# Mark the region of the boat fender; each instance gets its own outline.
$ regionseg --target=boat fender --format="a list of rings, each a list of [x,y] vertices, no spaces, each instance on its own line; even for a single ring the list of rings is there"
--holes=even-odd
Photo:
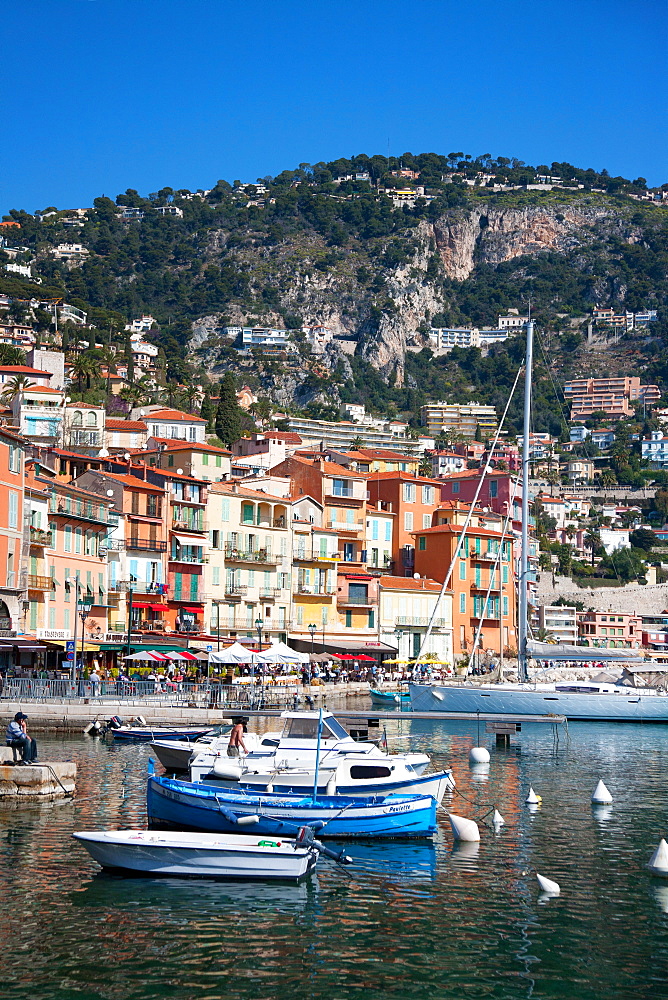
[[[237,817],[236,823],[240,826],[245,826],[258,824],[260,820],[259,816],[255,814],[251,814]]]
[[[211,773],[215,777],[228,780],[234,780],[239,781],[243,772],[241,768],[237,765],[229,762],[227,758],[219,758],[214,761]]]
[[[336,794],[336,778],[335,774],[331,776],[327,783],[326,790],[326,794],[329,796]]]

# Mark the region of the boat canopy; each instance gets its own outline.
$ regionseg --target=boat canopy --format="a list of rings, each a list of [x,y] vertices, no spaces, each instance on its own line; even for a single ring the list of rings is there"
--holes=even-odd
[[[645,662],[641,652],[636,650],[617,648],[602,648],[540,642],[536,640],[527,640],[527,655],[534,659],[543,660],[589,662],[589,661],[604,662],[620,661],[624,663],[641,664]]]

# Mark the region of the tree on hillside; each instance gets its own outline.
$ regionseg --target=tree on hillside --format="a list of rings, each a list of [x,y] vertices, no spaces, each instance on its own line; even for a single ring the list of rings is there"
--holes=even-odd
[[[7,344],[0,344],[0,363],[3,365],[18,365],[22,366],[26,364],[26,358],[25,353],[18,348]]]
[[[36,388],[36,383],[32,382],[25,374],[18,374],[13,377],[4,385],[0,399],[5,403],[11,402],[16,394],[31,388]]]
[[[241,437],[241,415],[236,396],[234,377],[228,371],[220,384],[220,397],[216,413],[215,428],[217,436],[229,447]]]
[[[207,421],[206,431],[210,433],[215,429],[216,408],[211,398],[209,390],[207,390],[203,396],[200,408],[200,416]]]
[[[643,549],[648,553],[657,542],[657,538],[653,531],[642,527],[630,533],[629,538],[631,545],[635,548]]]

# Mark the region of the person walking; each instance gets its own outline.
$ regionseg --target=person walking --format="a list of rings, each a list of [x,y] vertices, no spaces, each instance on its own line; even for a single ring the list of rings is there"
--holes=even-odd
[[[37,745],[35,740],[27,735],[27,722],[28,716],[18,711],[7,727],[6,732],[6,745],[13,748],[17,747],[20,748],[23,762],[27,764],[37,763]]]

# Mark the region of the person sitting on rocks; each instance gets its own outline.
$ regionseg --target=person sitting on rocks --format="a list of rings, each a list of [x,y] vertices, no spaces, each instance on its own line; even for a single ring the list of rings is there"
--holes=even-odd
[[[28,718],[24,713],[18,712],[8,726],[6,732],[6,742],[7,746],[20,748],[23,762],[26,763],[37,763],[37,745],[35,740],[28,736],[26,723]]]

